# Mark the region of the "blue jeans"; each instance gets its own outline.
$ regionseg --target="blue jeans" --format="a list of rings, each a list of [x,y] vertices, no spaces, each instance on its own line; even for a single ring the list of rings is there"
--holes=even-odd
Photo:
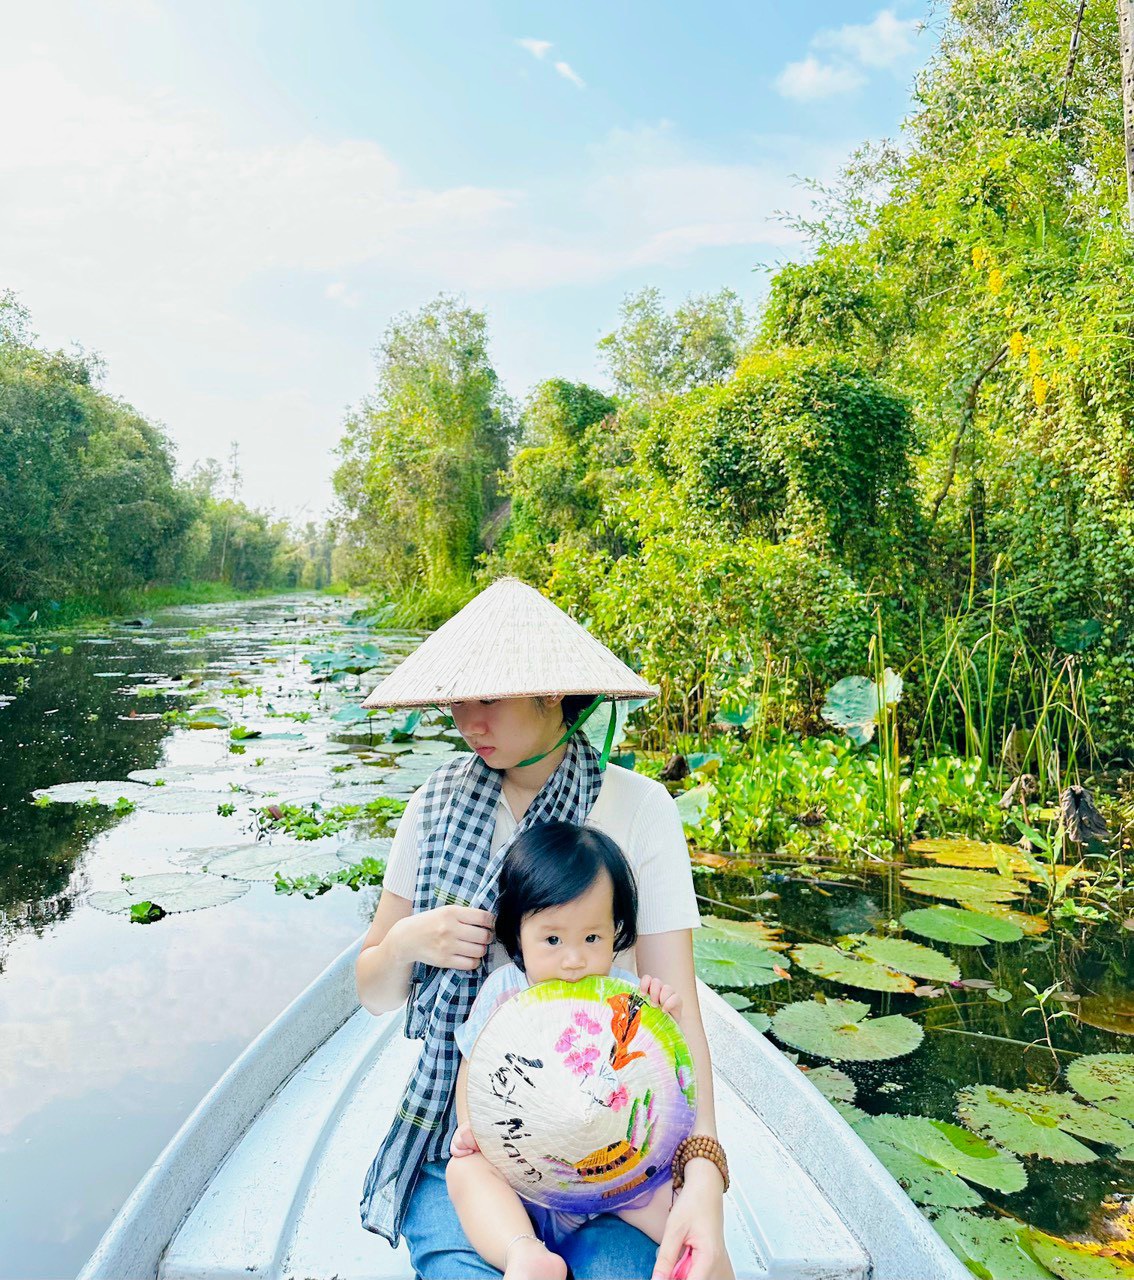
[[[416,1275],[422,1280],[499,1280],[502,1273],[481,1259],[469,1242],[447,1193],[444,1160],[423,1163],[401,1226]],[[575,1280],[651,1280],[658,1246],[639,1230],[606,1213],[588,1221],[559,1246],[557,1250],[566,1261]]]

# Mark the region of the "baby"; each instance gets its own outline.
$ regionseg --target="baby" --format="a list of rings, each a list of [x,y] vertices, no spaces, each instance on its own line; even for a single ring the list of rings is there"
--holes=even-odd
[[[584,977],[609,975],[639,985],[647,998],[678,1020],[682,1001],[672,988],[645,974],[640,978],[613,965],[614,955],[635,945],[637,896],[631,867],[615,842],[594,829],[556,822],[537,825],[522,833],[506,855],[500,877],[495,936],[514,961],[495,970],[483,985],[467,1021],[457,1030],[456,1040],[463,1057],[456,1084],[457,1131],[452,1141],[447,1173],[448,1192],[470,1243],[488,1263],[504,1272],[505,1280],[565,1280],[567,1264],[554,1250],[555,1243],[586,1219],[525,1202],[479,1150],[469,1124],[466,1097],[467,1061],[479,1032],[504,1000],[526,988],[548,980],[576,981]],[[660,1243],[672,1200],[672,1188],[665,1184],[616,1211],[618,1216]]]

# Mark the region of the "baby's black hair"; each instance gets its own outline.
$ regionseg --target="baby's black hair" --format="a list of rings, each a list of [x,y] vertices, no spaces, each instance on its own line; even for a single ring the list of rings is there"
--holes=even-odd
[[[514,963],[523,969],[519,929],[525,916],[572,901],[586,892],[604,869],[613,883],[613,912],[616,952],[629,949],[636,943],[637,890],[631,866],[615,840],[592,828],[559,821],[536,824],[521,833],[505,856],[500,873],[495,935]]]

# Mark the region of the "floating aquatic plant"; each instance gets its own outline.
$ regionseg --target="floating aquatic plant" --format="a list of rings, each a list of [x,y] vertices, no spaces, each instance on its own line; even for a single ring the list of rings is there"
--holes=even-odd
[[[1079,1139],[1104,1145],[1125,1147],[1134,1142],[1134,1125],[1076,1100],[1067,1094],[1012,1091],[984,1085],[973,1085],[958,1094],[958,1114],[967,1127],[1019,1155],[1032,1155],[1062,1163],[1086,1163],[1094,1160],[1098,1154]]]
[[[774,952],[730,938],[703,936],[699,929],[694,935],[694,958],[697,974],[708,984],[721,987],[742,988],[773,983],[779,979],[776,969],[784,970],[786,962]]]
[[[983,946],[990,942],[1012,942],[1020,940],[1024,934],[1016,924],[998,919],[994,915],[965,908],[938,905],[930,908],[920,908],[905,912],[899,919],[902,926],[924,937],[951,944],[969,946]]]
[[[903,1015],[869,1016],[870,1006],[864,1002],[838,999],[822,1002],[817,1000],[793,1003],[780,1009],[773,1018],[773,1032],[781,1041],[810,1054],[839,1061],[878,1061],[904,1056],[918,1047],[923,1037],[922,1027]]]
[[[1010,1193],[1022,1190],[1027,1184],[1027,1174],[1017,1157],[997,1149],[961,1126],[921,1116],[871,1116],[856,1125],[856,1131],[916,1203],[931,1208],[969,1208],[981,1205],[984,1198],[967,1185],[971,1182],[993,1190]]]
[[[176,872],[163,872],[136,877],[127,881],[120,889],[93,892],[88,899],[89,905],[109,913],[130,913],[135,906],[143,903],[156,904],[167,914],[211,908],[241,898],[250,889],[247,882],[207,875]]]

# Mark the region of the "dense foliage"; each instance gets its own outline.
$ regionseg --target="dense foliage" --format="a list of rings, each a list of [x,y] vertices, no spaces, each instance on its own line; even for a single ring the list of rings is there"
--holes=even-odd
[[[185,482],[178,478],[171,444],[161,429],[98,387],[100,363],[89,355],[46,351],[35,345],[27,315],[10,294],[0,296],[0,573],[0,606],[24,610],[47,601],[186,581],[226,583],[240,591],[274,586],[325,585],[331,578],[329,533],[312,525],[297,537],[285,523],[247,507],[238,497],[239,475],[234,462],[228,474],[211,459]]]
[[[797,728],[814,727],[823,688],[866,665],[871,636],[907,677],[906,726],[985,757],[1002,751],[1014,728],[1043,724],[1053,750],[1052,708],[1070,735],[1061,748],[1127,755],[1134,704],[1134,337],[1129,301],[1134,254],[1125,216],[1117,21],[1112,7],[1088,6],[1076,62],[1067,61],[1067,16],[1033,0],[955,0],[944,19],[940,49],[920,80],[901,144],[862,150],[830,191],[817,187],[809,260],[778,269],[754,330],[729,290],[666,310],[656,289],[627,298],[616,329],[599,343],[617,395],[554,379],[537,388],[521,414],[520,447],[505,464],[501,484],[511,503],[483,522],[489,471],[477,458],[465,497],[406,482],[393,443],[414,436],[416,421],[387,390],[348,435],[349,458],[375,511],[412,494],[413,520],[396,526],[348,505],[369,538],[385,538],[386,560],[368,560],[369,577],[395,589],[410,571],[433,573],[422,524],[461,543],[446,570],[468,566],[480,523],[479,582],[512,571],[550,592],[663,687],[662,720],[670,730],[702,727],[715,709],[748,696],[757,670],[776,669],[775,695]],[[473,345],[447,338],[452,368],[471,357],[487,389],[483,315]],[[420,326],[453,306],[439,301],[410,324]],[[419,432],[432,459],[436,432]]]

